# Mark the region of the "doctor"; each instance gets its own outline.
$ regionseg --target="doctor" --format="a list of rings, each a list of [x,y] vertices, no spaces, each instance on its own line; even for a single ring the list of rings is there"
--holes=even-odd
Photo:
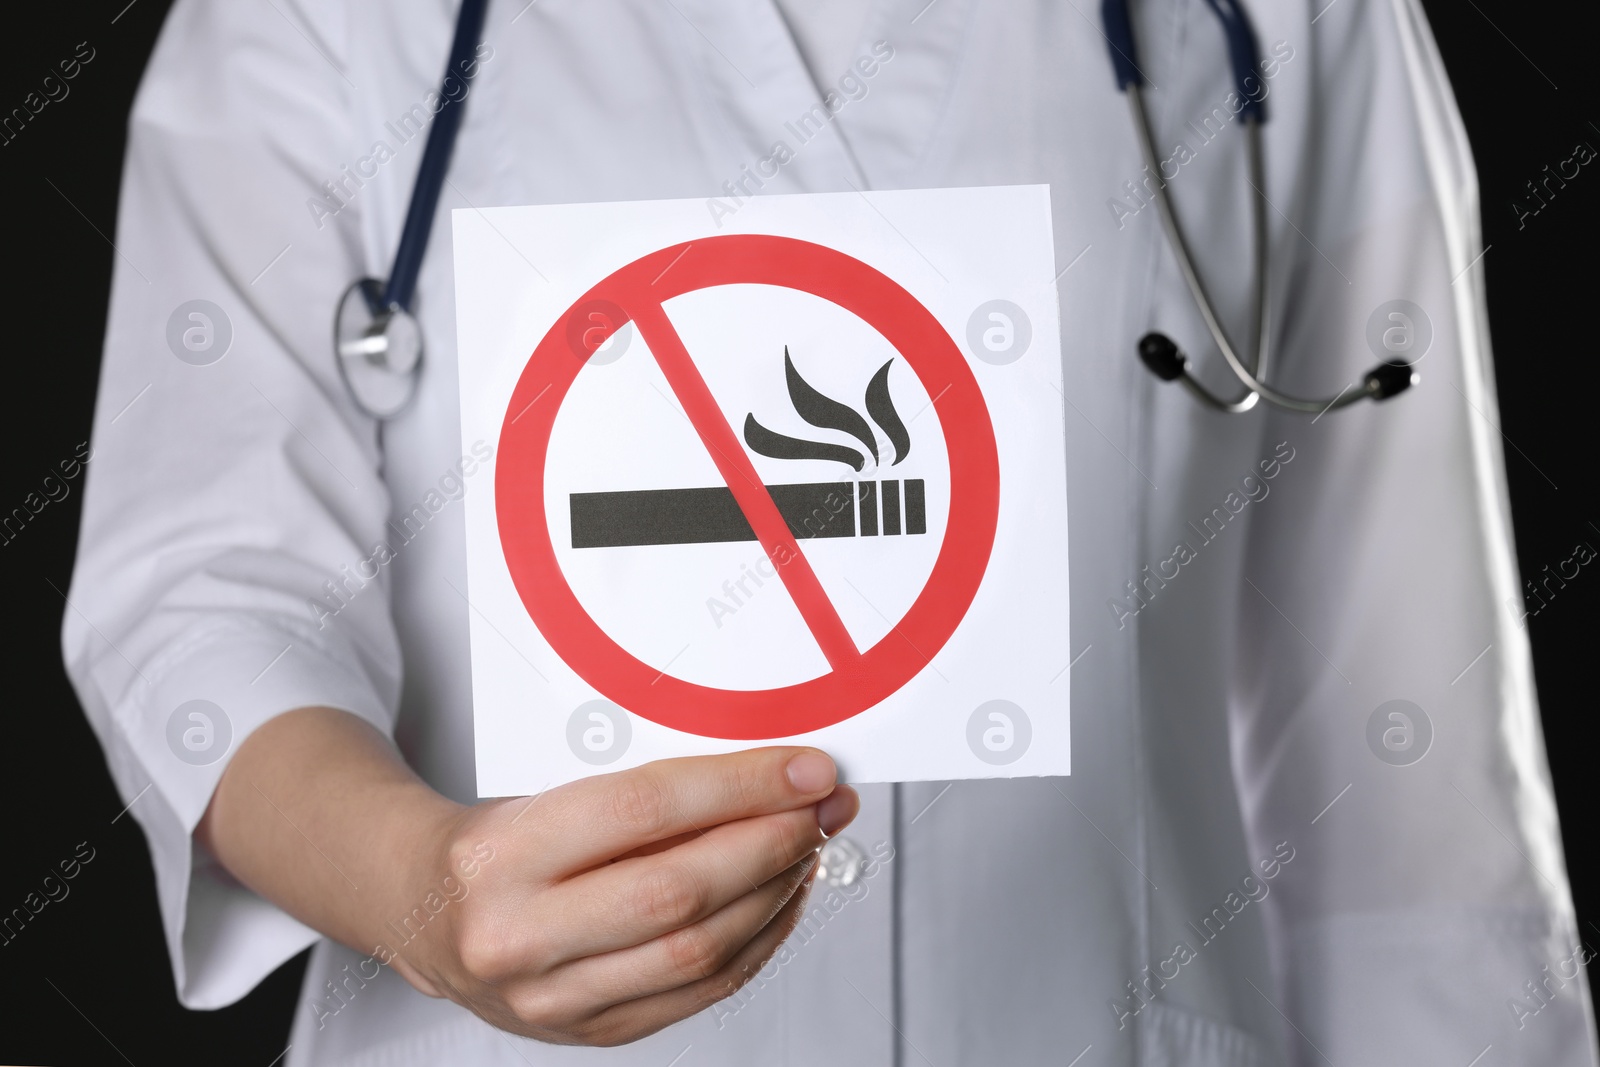
[[[178,0],[134,105],[118,230],[118,259],[65,657],[114,776],[149,839],[179,998],[193,1009],[230,1004],[291,955],[314,944],[288,1064],[1184,1064],[1593,1064],[1594,1035],[1535,705],[1495,419],[1472,162],[1433,41],[1415,0],[1257,1],[1267,261],[1273,382],[1297,395],[1336,395],[1389,350],[1413,359],[1421,383],[1395,400],[1309,416],[1268,407],[1227,416],[1146,372],[1134,343],[1158,329],[1186,350],[1195,378],[1222,396],[1238,391],[1176,264],[1093,5],[1037,0],[555,0],[491,4],[442,207],[681,197],[706,199],[710,223],[759,193],[1048,182],[1053,204],[1066,383],[1074,642],[1051,667],[1072,690],[1077,771],[1069,778],[841,787],[825,754],[796,748],[664,763],[527,797],[476,802],[460,495],[488,491],[458,433],[449,213],[438,213],[413,304],[427,354],[411,405],[381,425],[351,400],[329,347],[335,306],[352,279],[388,271],[437,95],[457,6],[450,0]],[[1134,3],[1156,160],[1227,333],[1250,336],[1252,179],[1223,37],[1203,0]],[[528,277],[556,268],[527,247]],[[412,515],[402,542],[385,525]]]

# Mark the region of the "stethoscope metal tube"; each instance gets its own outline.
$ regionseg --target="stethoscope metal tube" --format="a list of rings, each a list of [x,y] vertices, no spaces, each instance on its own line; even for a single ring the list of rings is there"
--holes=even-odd
[[[1153,194],[1162,228],[1196,306],[1221,355],[1247,392],[1232,401],[1219,396],[1190,375],[1188,358],[1167,335],[1152,331],[1141,339],[1137,348],[1141,361],[1161,380],[1178,380],[1203,404],[1230,415],[1250,410],[1260,399],[1284,410],[1317,415],[1366,399],[1382,400],[1402,392],[1416,381],[1410,365],[1382,363],[1365,374],[1359,386],[1353,385],[1328,398],[1300,398],[1267,385],[1271,329],[1269,292],[1267,210],[1261,131],[1266,112],[1260,98],[1250,91],[1250,81],[1256,79],[1257,49],[1253,32],[1238,0],[1206,0],[1223,25],[1237,92],[1244,102],[1239,114],[1245,130],[1252,209],[1254,286],[1249,364],[1242,360],[1227,335],[1193,259],[1161,171],[1143,95],[1144,77],[1137,64],[1137,52],[1128,0],[1103,0],[1102,13],[1118,85],[1126,93],[1140,151],[1153,180]]]
[[[1154,177],[1154,195],[1159,219],[1185,282],[1215,343],[1237,373],[1267,374],[1268,313],[1264,200],[1257,182],[1257,194],[1252,198],[1254,235],[1253,241],[1255,289],[1252,322],[1251,368],[1243,366],[1217,316],[1178,222],[1159,164],[1140,86],[1130,84],[1125,91],[1146,167]],[[1161,335],[1148,335],[1140,345],[1141,359],[1163,380],[1179,380],[1200,401],[1227,414],[1249,411],[1260,397],[1259,390],[1249,390],[1236,400],[1223,400],[1200,383],[1188,371],[1186,357]],[[1246,119],[1252,172],[1260,170],[1259,128],[1253,118]]]

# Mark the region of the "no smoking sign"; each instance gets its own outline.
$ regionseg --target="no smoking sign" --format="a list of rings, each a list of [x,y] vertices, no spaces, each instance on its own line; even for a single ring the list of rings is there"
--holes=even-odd
[[[468,573],[480,794],[502,796],[657,758],[799,739],[828,749],[853,781],[1067,773],[1070,764],[1064,444],[1056,304],[1046,191],[1022,188],[760,198],[737,217],[741,232],[709,232],[698,201],[459,211],[454,219],[463,440],[494,440],[493,483],[467,495]]]

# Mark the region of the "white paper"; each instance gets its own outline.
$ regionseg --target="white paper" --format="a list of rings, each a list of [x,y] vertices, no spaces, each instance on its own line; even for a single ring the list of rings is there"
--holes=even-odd
[[[494,456],[465,501],[477,765],[480,796],[529,794],[576,778],[669,757],[780,743],[814,744],[831,753],[851,782],[1069,774],[1067,514],[1058,307],[1046,186],[757,197],[719,221],[697,200],[457,210],[453,215],[463,442],[489,442]],[[809,532],[791,542],[826,601],[800,591],[799,562],[778,569],[758,540],[702,541],[727,529],[730,484],[751,479],[724,476],[723,469],[752,470],[762,486],[847,484],[845,492],[793,491],[820,497]],[[628,293],[667,293],[704,275],[722,280],[657,301],[694,370],[687,378],[645,342],[653,321],[642,312],[588,359],[567,322],[569,309],[613,272],[636,281]],[[750,250],[800,275],[842,279],[861,315],[804,289],[739,279]],[[999,478],[990,551],[955,551],[984,539],[982,488],[952,502],[952,453],[970,490],[990,438]],[[861,471],[836,458],[773,458],[749,447],[750,419],[775,434],[855,452]],[[859,414],[853,430],[809,425],[787,383],[785,350],[806,387]],[[678,392],[697,376],[734,438],[727,451],[709,445]],[[541,500],[554,569],[511,562],[536,558],[541,524],[518,523],[517,492]],[[534,619],[560,602],[578,606],[600,640],[546,618],[547,636]],[[892,417],[880,424],[865,401],[869,383],[885,364]],[[858,710],[857,654],[888,696]],[[704,736],[703,706],[751,737]],[[844,716],[833,724],[767,738],[777,724]],[[902,532],[890,536],[885,483],[895,482]],[[922,486],[924,532],[910,532],[912,482]],[[945,621],[916,630],[905,616],[927,587],[924,616]],[[573,547],[580,540],[677,538],[680,542]],[[547,436],[542,471],[515,460]],[[890,430],[897,417],[910,443],[898,464]],[[899,352],[883,331],[933,340]],[[861,512],[861,482],[873,484],[872,518]],[[519,547],[502,545],[502,511]],[[716,699],[668,699],[685,692]]]

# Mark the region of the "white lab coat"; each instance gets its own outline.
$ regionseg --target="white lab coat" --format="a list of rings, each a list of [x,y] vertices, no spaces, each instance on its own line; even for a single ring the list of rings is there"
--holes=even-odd
[[[389,265],[422,146],[388,126],[436,89],[454,21],[451,0],[180,0],[172,10],[134,108],[117,237],[118,257],[65,658],[121,791],[148,835],[178,992],[195,1009],[232,1003],[280,962],[316,941],[288,1064],[1184,1064],[1592,1064],[1593,1029],[1548,778],[1518,600],[1484,312],[1475,173],[1443,69],[1416,0],[1258,0],[1250,5],[1265,54],[1290,52],[1269,80],[1266,140],[1276,363],[1284,387],[1327,395],[1376,361],[1363,336],[1372,309],[1401,297],[1424,308],[1435,336],[1412,393],[1314,420],[1267,411],[1222,418],[1148,375],[1133,355],[1145,329],[1172,331],[1218,387],[1229,387],[1137,184],[1144,176],[1092,4],[1028,0],[873,0],[856,55],[886,41],[894,55],[762,192],[1049,183],[1059,266],[1070,501],[1073,642],[1047,667],[1071,687],[1076,771],[1070,778],[869,786],[851,838],[892,858],[849,895],[818,886],[807,933],[743,995],[632,1047],[606,1051],[549,1047],[500,1035],[452,1003],[423,998],[392,973],[352,981],[361,954],[334,946],[231,881],[189,838],[226,761],[196,768],[173,757],[164,730],[174,708],[196,698],[225,709],[236,745],[266,718],[300,705],[337,705],[391,732],[426,779],[461,801],[475,797],[464,575],[461,505],[447,496],[459,441],[449,208],[723,195],[820,95],[772,0],[497,1],[416,300],[429,354],[415,406],[380,431],[351,405],[332,364],[329,323],[344,286]],[[1159,145],[1190,149],[1171,182],[1215,298],[1241,337],[1248,306],[1248,186],[1238,129],[1207,139],[1201,121],[1230,91],[1218,26],[1199,0],[1142,0],[1137,6]],[[442,509],[368,588],[322,629],[307,604],[443,481]],[[1435,734],[1424,760],[1393,767],[1368,748],[1368,716],[1391,698],[1422,706]],[[223,307],[234,333],[224,359],[194,367],[168,351],[167,318],[192,298]],[[375,174],[346,184],[337,214],[309,206],[348,167]],[[1277,459],[1267,496],[1243,504],[1242,477]],[[363,163],[383,140],[395,158]]]

